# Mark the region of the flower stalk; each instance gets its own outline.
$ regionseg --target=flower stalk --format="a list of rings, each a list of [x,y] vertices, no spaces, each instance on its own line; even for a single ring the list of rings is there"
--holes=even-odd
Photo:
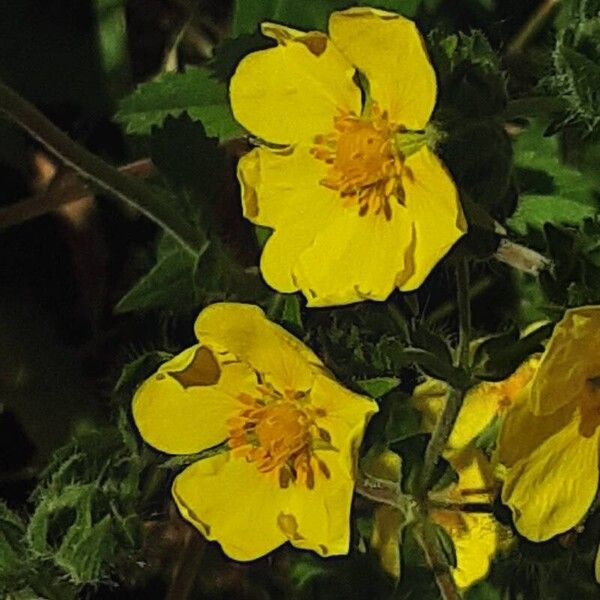
[[[450,392],[442,413],[426,449],[422,474],[418,494],[422,498],[426,495],[431,485],[435,468],[446,446],[461,407],[466,390],[453,388]],[[456,266],[456,279],[459,328],[459,339],[457,349],[456,366],[466,370],[469,365],[469,344],[471,324],[471,315],[469,295],[469,274],[467,260],[461,257]]]

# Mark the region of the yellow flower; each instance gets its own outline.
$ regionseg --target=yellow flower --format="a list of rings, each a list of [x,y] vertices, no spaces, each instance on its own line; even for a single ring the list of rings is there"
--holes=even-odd
[[[239,64],[230,84],[231,107],[237,120],[250,132],[269,144],[254,149],[238,163],[244,215],[254,223],[274,229],[261,256],[261,272],[269,285],[281,292],[302,291],[310,306],[341,305],[366,299],[385,300],[396,286],[405,291],[417,289],[435,265],[467,229],[455,185],[438,158],[427,148],[425,130],[436,102],[436,77],[414,23],[396,14],[368,8],[355,8],[331,14],[328,33],[299,31],[269,23],[262,24],[263,34],[276,40],[278,46],[249,54]],[[356,79],[358,72],[368,80],[368,100],[363,103]]]
[[[369,417],[378,410],[374,401],[348,391],[333,379],[313,352],[282,328],[268,321],[258,306],[224,303],[204,308],[194,325],[198,343],[161,366],[138,390],[133,401],[133,417],[144,440],[156,448],[169,454],[193,454],[226,441],[228,451],[199,461],[186,468],[173,482],[172,494],[182,515],[208,539],[218,541],[227,555],[237,560],[252,560],[267,553],[287,541],[299,548],[314,550],[322,556],[343,554],[348,551],[350,506],[353,491],[356,454]]]
[[[582,521],[596,496],[599,476],[598,467],[600,444],[600,307],[584,307],[567,311],[561,322],[557,325],[529,387],[526,399],[509,412],[503,424],[499,437],[498,460],[506,468],[502,499],[512,509],[515,525],[520,533],[533,541],[543,541],[572,528]]]
[[[539,363],[539,357],[531,357],[526,361],[508,378],[499,382],[483,382],[470,389],[467,393],[447,444],[444,456],[448,458],[472,444],[496,416],[504,416],[512,407],[523,399],[523,394]],[[440,380],[428,379],[414,389],[412,400],[414,405],[423,415],[423,429],[428,432],[432,432],[445,404],[449,391],[448,385]]]

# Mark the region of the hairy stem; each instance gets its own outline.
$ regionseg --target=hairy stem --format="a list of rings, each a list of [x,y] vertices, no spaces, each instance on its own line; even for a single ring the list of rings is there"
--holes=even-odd
[[[436,466],[445,448],[462,404],[465,390],[452,388],[449,394],[442,413],[437,423],[426,449],[423,468],[418,492],[420,497],[424,497],[429,489],[432,481]],[[469,294],[469,276],[467,260],[463,258],[456,264],[456,278],[458,317],[459,321],[459,337],[456,361],[459,368],[467,369],[469,365],[469,345],[471,316]]]
[[[461,595],[458,590],[448,566],[447,562],[440,552],[439,546],[435,540],[430,539],[425,528],[421,524],[417,524],[414,529],[414,537],[421,547],[423,551],[427,564],[433,572],[442,600],[461,600]]]
[[[66,165],[109,195],[124,201],[151,219],[176,239],[186,250],[195,255],[199,251],[202,242],[187,219],[179,215],[169,208],[163,196],[150,187],[122,173],[74,141],[52,123],[32,105],[0,80],[0,111],[21,127]]]

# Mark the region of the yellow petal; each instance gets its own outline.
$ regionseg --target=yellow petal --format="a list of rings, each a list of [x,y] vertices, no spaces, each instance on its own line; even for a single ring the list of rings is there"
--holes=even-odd
[[[262,147],[256,148],[241,158],[238,164],[238,175],[242,188],[242,201],[244,216],[258,225],[274,228],[283,223],[293,223],[296,219],[312,220],[312,228],[317,229],[319,222],[325,219],[331,207],[343,210],[338,193],[318,183],[327,175],[328,165],[323,161],[315,159],[310,153],[310,145],[300,144],[291,149],[276,151]]]
[[[324,375],[317,375],[310,393],[311,404],[316,408],[322,409],[325,414],[318,419],[317,423],[330,434],[332,445],[340,450],[340,459],[348,475],[353,477],[355,469],[358,450],[368,421],[378,410],[377,404],[369,398],[351,392],[329,377]]]
[[[348,474],[344,464],[340,462],[338,453],[331,451],[318,451],[317,456],[327,465],[330,475],[328,480],[319,473],[315,478],[315,486],[312,490],[302,486],[294,486],[289,489],[286,506],[283,512],[293,518],[292,522],[296,525],[288,539],[295,547],[314,551],[323,556],[342,555],[348,553],[350,536],[350,516],[354,481]]]
[[[209,540],[218,542],[229,557],[239,561],[250,561],[265,555],[285,542],[286,538],[278,524],[277,517],[284,503],[282,490],[273,484],[264,474],[260,474],[255,465],[240,458],[233,458],[229,452],[199,461],[186,468],[174,481],[172,493],[181,514]]]
[[[436,424],[441,415],[448,397],[449,390],[448,386],[445,382],[427,377],[425,381],[415,387],[411,398],[411,402],[416,409],[421,413],[422,419],[421,425],[423,432],[429,433],[433,432]]]
[[[429,149],[425,147],[407,159],[406,164],[413,175],[413,179],[403,178],[406,197],[405,202],[407,218],[414,222],[415,232],[414,248],[411,254],[414,270],[406,272],[405,276],[398,279],[398,287],[404,291],[410,291],[418,288],[429,274],[433,268],[446,254],[454,244],[467,230],[466,223],[459,200],[457,189],[452,179],[440,161]]]
[[[596,555],[595,559],[594,570],[596,582],[600,584],[600,544],[599,546]]]
[[[510,467],[519,461],[525,459],[539,447],[549,438],[553,436],[566,427],[574,417],[574,409],[568,405],[551,415],[537,416],[529,411],[529,403],[525,401],[514,405],[504,418],[499,433],[495,459],[506,467]],[[530,389],[529,385],[526,390]]]
[[[310,155],[308,146],[298,144],[293,151],[277,152],[263,148],[256,148],[239,161],[238,176],[242,186],[242,200],[245,216],[253,222],[276,230],[268,240],[261,258],[261,271],[268,285],[281,292],[287,293],[297,291],[298,287],[293,278],[293,268],[300,253],[311,245],[319,230],[328,224],[335,213],[345,210],[337,193],[319,184],[327,172],[327,165]]]
[[[333,118],[339,109],[360,113],[360,91],[353,81],[354,69],[324,34],[316,32],[294,37],[285,33],[292,30],[280,28],[279,43],[276,47],[251,53],[240,62],[230,84],[230,95],[232,108],[235,118],[253,134],[271,143],[288,145],[303,140],[311,140],[316,134],[329,132],[333,125]],[[272,38],[277,26],[269,25],[269,32]]]
[[[335,12],[330,16],[329,27],[331,39],[354,66],[368,77],[371,96],[388,115],[392,121],[409,129],[423,129],[428,122],[434,107],[437,93],[435,74],[427,56],[423,40],[414,23],[396,14],[368,8],[357,7],[341,12]]]
[[[598,434],[586,438],[579,434],[579,419],[573,418],[567,425],[545,440],[525,458],[521,459],[508,469],[501,498],[512,510],[516,528],[524,536],[534,541],[544,541],[576,526],[584,517],[597,492],[599,462]]]
[[[567,311],[564,317],[557,325],[543,355],[532,385],[530,401],[531,405],[530,410],[536,414],[549,414],[568,404],[576,405],[581,398],[587,393],[588,379],[600,376],[600,307],[582,307]]]
[[[219,303],[208,306],[200,313],[195,324],[195,332],[201,342],[218,351],[228,351],[242,361],[247,363],[280,389],[307,390],[312,384],[315,366],[322,367],[322,363],[312,351],[301,342],[282,328],[268,320],[261,309],[254,305],[231,303]]]
[[[252,371],[240,363],[221,365],[218,380],[214,381],[214,366],[207,355],[199,354],[204,350],[198,345],[188,349],[161,366],[157,372],[143,383],[133,398],[133,417],[141,435],[148,444],[164,452],[175,454],[191,454],[223,442],[228,434],[225,422],[238,408],[237,394],[255,389],[256,379]]]
[[[464,400],[447,445],[448,449],[459,450],[471,444],[475,439],[491,422],[498,413],[502,394],[501,384],[484,382],[469,390]]]
[[[461,513],[464,525],[464,531],[460,533],[451,530],[450,534],[456,551],[457,568],[451,570],[453,577],[458,587],[464,589],[469,587],[486,576],[489,571],[491,561],[497,551],[500,541],[499,526],[490,514]]]
[[[371,535],[370,546],[378,553],[381,566],[383,570],[396,580],[400,578],[401,567],[400,550],[400,536],[405,520],[400,511],[389,506],[382,506],[375,509],[372,537]]]
[[[337,214],[316,236],[312,245],[301,254],[295,266],[294,275],[299,287],[307,299],[308,306],[326,306],[347,304],[369,299],[374,300],[385,300],[393,290],[398,279],[403,280],[407,269],[412,268],[407,262],[407,257],[411,254],[414,241],[414,228],[405,211],[395,210],[390,221],[373,212],[358,216],[356,209],[349,209]]]

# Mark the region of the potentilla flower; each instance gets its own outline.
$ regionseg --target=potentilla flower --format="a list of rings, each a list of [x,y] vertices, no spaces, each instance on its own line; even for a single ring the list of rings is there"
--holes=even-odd
[[[199,342],[161,366],[137,391],[133,401],[133,417],[144,441],[167,454],[191,455],[225,442],[227,451],[195,462],[175,478],[171,492],[182,515],[208,539],[218,541],[228,556],[245,562],[264,555],[287,541],[299,548],[312,550],[323,556],[345,554],[349,545],[349,521],[357,450],[369,417],[377,411],[376,402],[342,388],[311,350],[276,324],[271,323],[257,306],[221,302],[203,309],[194,326]]]
[[[405,291],[415,290],[466,229],[456,187],[441,162],[427,146],[426,128],[436,101],[436,79],[415,23],[395,14],[369,8],[354,8],[330,15],[328,36],[320,32],[304,32],[269,23],[262,24],[262,33],[278,42],[276,47],[252,53],[241,61],[229,85],[233,114],[246,129],[266,143],[240,159],[239,168],[244,215],[254,223],[274,229],[261,256],[261,271],[268,284],[281,292],[302,291],[310,306],[341,305],[366,299],[385,300],[396,286]],[[359,73],[365,83],[365,100],[357,83]]]
[[[511,508],[516,528],[521,534],[534,541],[542,541],[573,528],[583,520],[597,493],[599,474],[598,468],[600,444],[600,306],[570,309],[556,327],[528,389],[525,400],[514,407],[507,415],[503,423],[498,442],[498,460],[505,468],[502,499]]]

